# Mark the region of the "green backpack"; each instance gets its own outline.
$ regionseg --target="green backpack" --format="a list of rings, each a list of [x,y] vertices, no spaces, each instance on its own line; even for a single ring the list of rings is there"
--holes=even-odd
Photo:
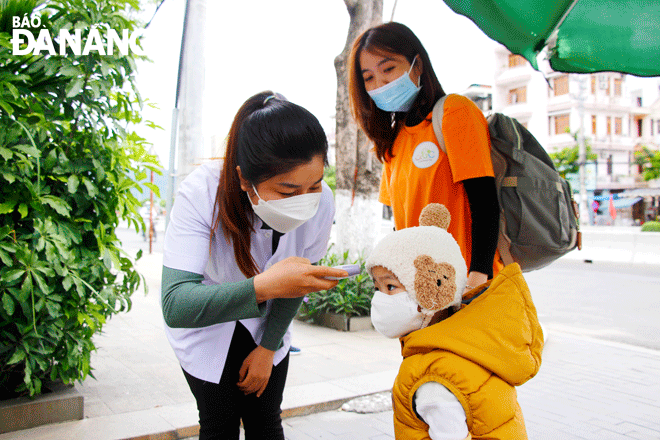
[[[547,153],[530,132],[515,119],[499,113],[495,113],[487,117],[491,143],[491,154],[500,209],[500,223],[498,244],[497,248],[505,265],[515,262],[519,264],[524,272],[542,268],[575,248],[581,249],[581,233],[579,229],[578,208],[573,199],[569,183],[559,175]],[[441,150],[447,153],[441,128],[445,96],[438,101],[433,109],[432,122]]]

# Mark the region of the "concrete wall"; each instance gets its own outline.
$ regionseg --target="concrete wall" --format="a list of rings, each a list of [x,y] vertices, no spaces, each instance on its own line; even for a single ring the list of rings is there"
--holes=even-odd
[[[639,227],[604,227],[582,227],[583,237],[583,246],[581,251],[576,250],[569,253],[563,258],[583,260],[623,262],[629,263],[660,264],[660,232],[641,232]]]

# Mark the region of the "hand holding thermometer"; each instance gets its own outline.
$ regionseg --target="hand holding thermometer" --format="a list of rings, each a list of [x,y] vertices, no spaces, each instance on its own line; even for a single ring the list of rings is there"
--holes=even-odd
[[[348,276],[344,277],[325,277],[326,279],[331,280],[339,280],[347,278],[358,275],[361,271],[361,268],[359,264],[348,264],[346,265],[341,265],[332,267],[334,268],[344,270],[348,272]]]

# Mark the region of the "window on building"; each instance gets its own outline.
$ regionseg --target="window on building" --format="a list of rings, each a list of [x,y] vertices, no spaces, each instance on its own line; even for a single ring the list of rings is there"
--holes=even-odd
[[[612,130],[611,117],[609,116],[607,116],[606,121],[606,133],[607,135],[611,135],[612,134]]]
[[[638,119],[636,120],[637,130],[637,137],[642,137],[643,132],[642,128],[643,129],[642,119]]]
[[[614,131],[616,135],[621,135],[622,133],[622,117],[615,117],[614,122]]]
[[[569,114],[558,115],[554,116],[554,134],[556,135],[565,133],[570,132],[569,119]]]
[[[615,78],[614,81],[614,95],[617,96],[621,96],[622,94],[622,85],[623,81],[622,78]]]
[[[592,74],[591,77],[591,94],[594,95],[596,94],[596,75]]]
[[[569,86],[568,75],[563,75],[553,79],[554,96],[558,96],[568,94],[569,90]]]
[[[636,104],[638,107],[642,107],[642,98],[641,96],[636,98]]]
[[[613,171],[613,156],[610,154],[607,159],[607,175],[612,175]]]
[[[508,104],[524,103],[528,101],[526,101],[526,86],[517,88],[511,89],[510,88],[508,96]]]
[[[598,134],[597,133],[597,119],[596,115],[592,115],[591,117],[592,133],[594,135]]]
[[[509,68],[513,68],[523,66],[526,64],[527,60],[523,57],[520,55],[513,54],[509,54],[508,61]]]

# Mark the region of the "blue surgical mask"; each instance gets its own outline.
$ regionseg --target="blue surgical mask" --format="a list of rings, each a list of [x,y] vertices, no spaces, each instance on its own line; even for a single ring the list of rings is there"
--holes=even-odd
[[[382,110],[389,112],[405,112],[410,109],[422,86],[416,86],[411,80],[409,76],[416,60],[416,56],[408,72],[404,74],[395,80],[383,86],[368,92],[369,95],[373,100],[376,106]]]

